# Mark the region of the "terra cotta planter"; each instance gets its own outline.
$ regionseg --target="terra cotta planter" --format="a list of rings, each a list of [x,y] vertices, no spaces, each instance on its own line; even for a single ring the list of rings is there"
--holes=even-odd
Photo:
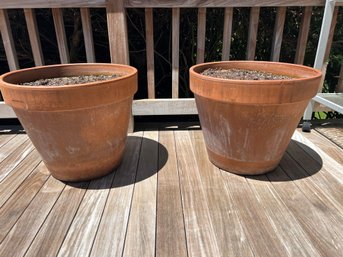
[[[0,77],[0,88],[6,104],[10,105],[13,109],[35,147],[40,154],[44,163],[55,178],[66,181],[76,181],[87,180],[105,175],[119,165],[124,150],[131,111],[133,96],[137,89],[137,70],[129,66],[113,64],[68,64],[66,65],[55,65],[31,68],[10,72]],[[121,74],[121,77],[105,81],[94,82],[80,85],[54,86],[20,86],[19,83],[45,78],[98,74],[114,74]]]
[[[304,66],[284,63],[249,61],[229,61],[225,62],[206,63],[193,66],[190,70],[190,87],[194,94],[209,158],[212,163],[225,170],[239,174],[261,174],[272,170],[277,166],[283,155],[310,99],[316,94],[322,75],[320,71]],[[234,80],[215,78],[199,74],[207,68],[221,68],[226,69],[231,68],[266,71],[271,73],[290,76],[296,78],[289,80]]]

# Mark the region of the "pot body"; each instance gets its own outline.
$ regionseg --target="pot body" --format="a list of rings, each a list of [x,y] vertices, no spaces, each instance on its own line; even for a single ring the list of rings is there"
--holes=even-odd
[[[232,173],[249,175],[262,174],[275,169],[282,157],[309,101],[316,94],[321,78],[321,72],[305,66],[281,63],[248,61],[231,61],[227,62],[207,63],[193,66],[190,71],[190,81],[191,89],[194,93],[197,107],[209,158],[217,166]],[[256,81],[230,80],[207,77],[199,73],[208,68],[235,68],[253,70],[258,70],[296,77],[290,80]]]
[[[65,181],[78,181],[87,180],[102,176],[112,171],[120,163],[125,146],[133,96],[137,89],[137,72],[135,68],[129,66],[112,64],[73,64],[69,65],[60,65],[46,66],[15,71],[3,75],[0,79],[0,87],[6,103],[12,107],[35,147],[40,154],[44,163],[55,178]],[[31,87],[18,85],[18,83],[36,80],[42,78],[96,74],[110,74],[119,73],[121,77],[105,81],[94,82],[80,85]]]

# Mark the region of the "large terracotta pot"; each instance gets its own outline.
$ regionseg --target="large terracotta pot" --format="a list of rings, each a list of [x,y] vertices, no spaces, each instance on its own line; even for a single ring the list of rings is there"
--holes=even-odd
[[[194,94],[209,158],[214,164],[223,169],[238,174],[261,174],[272,170],[277,166],[283,155],[310,99],[316,94],[322,75],[320,71],[304,66],[284,63],[249,61],[229,61],[225,62],[206,63],[193,66],[190,70],[190,87]],[[290,80],[234,80],[215,78],[199,74],[207,68],[221,68],[225,69],[232,68],[263,71],[296,77]]]
[[[38,67],[10,72],[0,77],[0,86],[5,102],[12,107],[17,116],[50,172],[55,178],[66,181],[76,181],[87,180],[105,175],[113,170],[120,162],[124,150],[132,104],[133,96],[137,89],[137,70],[129,66],[113,64],[70,64],[66,65],[57,65]],[[78,85],[56,86],[20,86],[19,83],[45,78],[98,74],[108,74],[111,73],[122,74],[123,76],[109,80]]]

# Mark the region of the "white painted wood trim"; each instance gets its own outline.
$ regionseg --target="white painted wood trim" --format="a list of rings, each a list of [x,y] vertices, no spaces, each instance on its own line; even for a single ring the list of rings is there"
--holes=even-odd
[[[0,103],[0,119],[11,118],[16,118],[16,115],[11,107],[7,105],[2,101]]]
[[[198,114],[195,102],[195,99],[191,98],[184,98],[182,99],[150,99],[134,100],[132,110],[134,116],[157,115],[194,115]]]

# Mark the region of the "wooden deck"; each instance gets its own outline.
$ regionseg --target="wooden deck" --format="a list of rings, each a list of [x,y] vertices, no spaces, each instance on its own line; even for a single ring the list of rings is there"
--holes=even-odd
[[[102,178],[88,182],[66,184],[52,178],[25,134],[14,131],[2,131],[0,141],[0,256],[149,256],[295,256],[342,256],[343,250],[343,150],[314,130],[309,134],[304,134],[297,130],[279,167],[273,172],[263,176],[249,177],[238,176],[219,170],[208,161],[201,130],[196,127],[138,131],[130,135],[125,156],[121,166],[114,172]]]

